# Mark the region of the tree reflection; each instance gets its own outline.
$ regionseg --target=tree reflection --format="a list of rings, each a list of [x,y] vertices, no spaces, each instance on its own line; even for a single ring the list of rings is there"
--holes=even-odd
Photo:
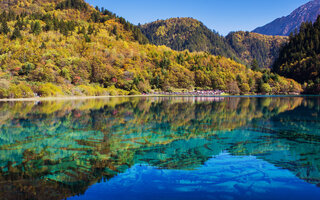
[[[145,163],[156,167],[168,169],[194,169],[200,166],[211,157],[217,155],[223,151],[228,151],[234,155],[256,155],[278,166],[294,171],[298,177],[307,180],[312,179],[311,183],[319,184],[319,156],[312,152],[319,152],[319,136],[315,130],[319,130],[318,120],[313,116],[318,116],[319,112],[318,99],[305,99],[301,97],[253,98],[208,98],[184,97],[179,98],[167,97],[146,97],[144,98],[120,98],[94,99],[82,101],[62,101],[1,103],[0,108],[0,195],[10,199],[61,199],[85,192],[87,187],[103,179],[109,179],[138,163]],[[290,157],[284,157],[283,153],[290,153]],[[296,171],[293,165],[302,166]]]

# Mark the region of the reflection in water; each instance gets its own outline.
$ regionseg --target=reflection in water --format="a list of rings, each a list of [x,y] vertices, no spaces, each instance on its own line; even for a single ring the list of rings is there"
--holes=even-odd
[[[191,172],[205,166],[206,162],[225,154],[246,159],[246,156],[253,156],[278,168],[285,169],[296,177],[314,185],[320,185],[320,144],[320,125],[318,117],[320,110],[319,98],[286,97],[264,98],[204,98],[186,97],[182,98],[166,97],[120,98],[96,99],[81,101],[27,102],[5,103],[0,104],[0,196],[9,199],[61,199],[82,194],[92,185],[103,180],[111,182],[139,165],[148,166],[153,170],[178,170],[182,172]],[[200,181],[207,173],[198,173],[194,172]]]
[[[287,170],[281,170],[265,161],[257,159],[252,156],[234,156],[223,153],[209,160],[200,167],[195,170],[175,170],[161,169],[146,165],[135,165],[126,171],[108,181],[96,184],[92,186],[86,191],[85,195],[77,196],[69,199],[83,199],[87,200],[106,199],[121,199],[146,200],[181,199],[185,200],[204,199],[241,199],[245,200],[250,199],[268,199],[272,200],[277,199],[312,199],[318,200],[320,193],[319,189],[311,185],[300,180]]]

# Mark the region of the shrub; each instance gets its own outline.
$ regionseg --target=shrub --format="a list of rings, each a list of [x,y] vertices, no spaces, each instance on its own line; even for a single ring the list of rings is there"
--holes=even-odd
[[[236,95],[240,93],[240,90],[236,81],[232,81],[234,82],[230,82],[227,86],[228,92],[233,95]]]
[[[78,86],[79,90],[80,88],[81,93],[87,96],[95,96],[95,92],[93,88],[89,86],[83,85]]]
[[[141,93],[135,90],[131,90],[129,93],[129,95],[141,95]]]
[[[40,85],[37,91],[40,96],[42,97],[59,96],[64,95],[64,94],[61,89],[61,88],[57,86],[52,84],[53,83],[45,83]]]
[[[82,93],[83,94],[87,96],[100,96],[109,95],[109,91],[108,93],[107,89],[101,87],[97,85],[95,86],[80,85],[79,87],[78,85],[78,87]]]
[[[0,79],[0,88],[8,89],[10,85],[10,82],[8,80],[4,79]]]
[[[147,81],[146,83],[141,81],[141,82],[138,83],[137,88],[140,92],[142,92],[146,93],[150,91],[150,85]]]
[[[71,81],[71,77],[70,72],[65,66],[63,69],[62,67],[61,73],[62,77],[63,77],[68,80]]]
[[[250,92],[250,88],[249,84],[245,83],[242,83],[241,86],[241,92],[244,94],[248,94],[246,93]]]
[[[107,88],[106,87],[106,91],[110,94],[109,95],[113,96],[122,95],[129,95],[129,92],[121,89],[116,88],[113,84],[113,86],[111,86]]]
[[[0,88],[0,98],[8,98],[8,90],[4,88]]]
[[[103,88],[99,86],[94,86],[95,91],[95,95],[98,96],[102,96],[109,95],[109,94],[106,88]]]
[[[24,98],[33,97],[34,97],[34,93],[30,87],[23,83],[19,84],[18,86],[21,90]]]
[[[261,92],[265,94],[269,93],[273,90],[272,89],[268,83],[263,83],[261,86]]]
[[[34,97],[34,94],[30,87],[23,83],[18,84],[20,85],[11,85],[7,91],[6,92],[6,96],[10,98],[23,98]]]
[[[19,72],[19,75],[28,75],[30,72],[31,71],[35,69],[35,65],[32,63],[27,63],[29,62],[25,63],[24,66],[23,64]]]

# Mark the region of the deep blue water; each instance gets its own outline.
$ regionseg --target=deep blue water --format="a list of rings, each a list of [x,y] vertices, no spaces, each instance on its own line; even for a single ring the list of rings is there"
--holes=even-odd
[[[0,103],[0,199],[130,199],[134,200],[153,199],[157,200],[196,199],[320,199],[320,97],[249,97],[245,98],[181,97],[148,97],[144,98],[113,98],[79,101],[31,102]]]
[[[309,184],[293,175],[290,171],[284,169],[280,169],[269,163],[251,156],[232,156],[223,152],[222,154],[210,159],[202,166],[192,171],[182,170],[176,170],[158,169],[154,167],[145,165],[136,165],[119,175],[109,181],[96,184],[89,188],[84,195],[79,196],[69,199],[86,199],[90,200],[101,199],[132,199],[136,200],[149,199],[191,199],[270,199],[319,199],[320,195],[320,190],[314,185]]]

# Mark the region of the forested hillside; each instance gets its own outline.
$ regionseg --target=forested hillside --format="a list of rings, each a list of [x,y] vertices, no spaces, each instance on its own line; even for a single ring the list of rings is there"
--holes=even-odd
[[[208,52],[214,55],[219,55],[233,59],[246,65],[251,66],[253,60],[256,60],[260,68],[269,68],[277,57],[281,46],[286,42],[286,37],[276,36],[269,36],[253,33],[239,31],[230,33],[228,36],[224,37],[206,27],[203,23],[191,18],[173,18],[166,20],[160,20],[140,26],[142,31],[147,37],[152,44],[159,45],[164,45],[176,50],[182,51],[187,49],[192,52],[197,51],[201,51]]]
[[[281,50],[279,60],[278,58],[273,67],[273,71],[287,77],[293,78],[294,79],[307,87],[307,91],[305,92],[320,94],[320,29],[320,17],[319,17],[313,25],[311,22],[301,24],[300,33],[291,34],[289,43]]]
[[[277,57],[278,57],[280,49],[287,41],[288,39],[287,37],[279,36],[269,36],[255,33],[239,31],[240,32],[233,32],[226,36],[227,40],[236,53],[238,57],[243,62],[249,65],[256,61],[260,68],[267,68],[271,67]]]
[[[93,8],[81,0],[68,0],[64,1],[45,0],[27,1],[14,1],[9,7],[7,3],[0,3],[2,10],[0,20],[0,48],[0,98],[32,97],[36,95],[43,96],[85,95],[109,95],[149,93],[154,90],[171,91],[178,89],[192,89],[196,87],[206,89],[222,89],[232,94],[261,93],[283,94],[301,91],[301,86],[293,81],[268,72],[256,72],[230,59],[219,56],[213,56],[205,52],[200,53],[185,51],[174,51],[167,47],[163,46],[158,47],[150,44],[138,27],[133,25],[105,9]]]
[[[175,50],[182,51],[187,49],[192,52],[197,52],[201,51],[208,52],[214,55],[219,55],[230,58],[240,61],[233,50],[223,36],[207,28],[204,24],[199,21],[192,18],[172,18],[167,20],[160,20],[150,23],[141,26],[141,30],[147,37],[152,44],[159,45],[164,45],[169,47]]]

